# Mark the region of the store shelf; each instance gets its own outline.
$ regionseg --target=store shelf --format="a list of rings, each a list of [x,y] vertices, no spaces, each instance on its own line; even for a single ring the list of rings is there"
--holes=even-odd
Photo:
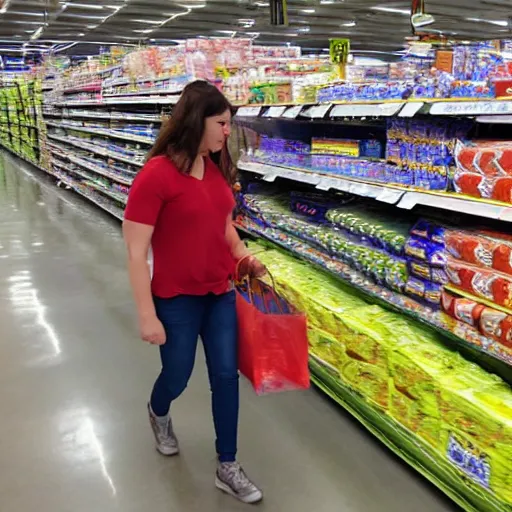
[[[147,137],[143,137],[127,134],[119,133],[114,130],[103,130],[99,128],[89,128],[70,124],[51,122],[46,122],[47,126],[50,126],[68,130],[78,131],[95,135],[133,142],[137,142],[146,144],[151,145],[154,143],[154,139]]]
[[[95,198],[93,194],[82,189],[80,185],[75,182],[56,173],[46,169],[24,157],[23,155],[4,145],[0,142],[0,146],[6,149],[14,155],[30,164],[41,171],[54,177],[69,187],[73,191],[82,196],[103,210],[120,220],[123,220],[124,216],[123,209],[113,205],[103,204]],[[120,200],[115,197],[116,202]],[[104,190],[99,191],[104,193]]]
[[[134,158],[124,157],[120,155],[116,154],[116,152],[107,150],[99,146],[97,146],[86,141],[75,141],[71,140],[67,137],[63,137],[51,134],[48,134],[47,137],[54,140],[68,144],[83,150],[87,150],[100,156],[110,158],[120,162],[132,165],[138,166],[142,166],[144,162],[137,160]]]
[[[104,106],[123,105],[129,104],[138,105],[175,105],[179,99],[179,96],[175,96],[170,96],[166,98],[156,97],[152,98],[140,97],[128,97],[121,99],[124,97],[108,98],[101,101],[95,100],[70,101],[53,104],[56,107],[71,107],[92,106],[96,106],[100,107]]]
[[[416,191],[396,185],[383,185],[366,182],[350,178],[331,175],[299,168],[281,166],[249,161],[241,159],[237,164],[239,169],[261,175],[265,181],[274,181],[277,177],[313,185],[318,189],[326,191],[331,189],[371,198],[409,210],[417,206],[424,206],[500,220],[507,222],[512,222],[512,205],[473,198],[466,196],[444,192],[426,191]]]
[[[410,298],[378,285],[347,265],[311,248],[309,244],[288,235],[284,236],[278,230],[270,228],[264,229],[249,221],[239,219],[235,226],[250,236],[264,239],[290,252],[340,279],[344,283],[352,286],[365,295],[374,303],[408,316],[443,335],[454,347],[498,374],[507,382],[512,383],[512,351],[492,340],[481,335],[475,330],[469,329],[467,325],[453,319],[441,312],[422,305]],[[293,240],[293,246],[284,242]],[[451,330],[446,329],[450,326]]]
[[[512,114],[512,99],[491,99],[487,98],[477,99],[451,98],[445,99],[412,98],[407,100],[388,100],[358,101],[354,102],[342,101],[321,102],[310,104],[260,105],[240,106],[236,116],[249,118],[260,117],[278,118],[292,120],[300,116],[312,119],[338,118],[399,117],[413,117],[417,115],[452,116],[479,116],[483,115],[504,116]]]
[[[313,356],[310,360],[311,378],[313,383],[322,391],[329,396],[350,413],[388,448],[440,489],[464,510],[470,512],[511,512],[511,507],[496,499],[490,492],[474,483],[459,472],[447,459],[443,457],[428,444],[420,439],[389,416],[367,403],[362,396],[328,371],[321,361]]]
[[[98,119],[112,121],[126,121],[150,123],[162,123],[162,117],[157,115],[151,117],[137,116],[136,114],[129,116],[116,115],[105,113],[79,112],[69,112],[65,114],[61,113],[43,113],[43,116],[63,118],[63,120],[80,118],[89,119]]]
[[[129,179],[110,172],[103,169],[86,160],[84,160],[71,154],[59,153],[49,150],[61,158],[64,158],[88,171],[90,171],[96,174],[110,179],[115,182],[129,186],[133,183],[133,179]],[[92,177],[88,176],[86,177],[89,179]]]
[[[133,182],[133,179],[128,179],[109,172],[87,161],[69,154],[67,158],[72,162],[78,165],[87,170],[94,172],[94,173],[105,177],[118,183],[130,186]]]
[[[136,96],[157,95],[175,95],[181,93],[184,87],[178,87],[167,89],[159,89],[141,90],[133,92],[117,93],[104,93],[102,97],[106,99],[111,98],[115,98]]]
[[[99,192],[125,205],[126,205],[127,201],[127,195],[119,193],[109,190],[104,187],[93,182],[88,182],[85,184],[89,187],[94,189]]]
[[[100,81],[100,83],[86,84],[87,85],[73,87],[71,88],[63,89],[63,94],[70,94],[84,92],[97,92],[101,91],[102,86]]]

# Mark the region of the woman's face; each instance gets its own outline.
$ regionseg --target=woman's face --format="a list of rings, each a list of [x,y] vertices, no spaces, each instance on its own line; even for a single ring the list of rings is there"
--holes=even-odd
[[[202,151],[208,151],[214,153],[219,151],[223,148],[227,138],[229,137],[231,130],[231,112],[227,109],[224,113],[206,118],[205,123],[203,138],[200,146]]]

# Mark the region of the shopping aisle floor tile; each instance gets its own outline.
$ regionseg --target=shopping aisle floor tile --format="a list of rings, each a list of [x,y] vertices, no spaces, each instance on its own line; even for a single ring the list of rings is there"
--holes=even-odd
[[[182,456],[166,460],[154,451],[144,406],[158,369],[158,352],[137,339],[119,223],[67,190],[57,189],[49,178],[19,160],[0,152],[0,361],[0,401],[3,413],[0,423],[0,458],[3,467],[0,482],[0,511],[5,512],[168,512],[230,512],[248,509],[213,488],[214,463],[213,436],[206,371],[201,351],[190,387],[173,408],[175,425],[182,445]],[[258,509],[273,512],[383,512],[427,512],[457,509],[380,445],[338,407],[315,390],[258,398],[242,383],[240,457],[250,475],[264,488],[266,498]]]

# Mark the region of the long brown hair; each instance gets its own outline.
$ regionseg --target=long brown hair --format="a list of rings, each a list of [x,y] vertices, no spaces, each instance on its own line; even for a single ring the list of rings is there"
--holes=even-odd
[[[199,153],[200,144],[203,137],[205,122],[206,118],[222,114],[228,110],[233,113],[234,109],[230,103],[220,91],[212,84],[198,79],[185,87],[179,100],[173,109],[170,119],[163,124],[155,143],[147,156],[147,160],[156,156],[164,155],[168,156],[182,173],[189,174],[193,164]],[[234,167],[226,143],[220,153],[212,156],[228,183],[233,184],[235,178]]]

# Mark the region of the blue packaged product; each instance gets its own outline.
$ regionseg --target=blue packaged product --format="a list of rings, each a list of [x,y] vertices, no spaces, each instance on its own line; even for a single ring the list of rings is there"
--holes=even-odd
[[[447,257],[443,245],[435,243],[433,241],[411,236],[407,241],[405,247],[405,254],[410,257],[426,262],[433,266],[441,267],[445,267],[447,262]]]
[[[431,305],[438,306],[441,304],[442,285],[423,280],[418,278],[410,277],[407,281],[404,288],[404,293],[410,296],[421,300]]]

